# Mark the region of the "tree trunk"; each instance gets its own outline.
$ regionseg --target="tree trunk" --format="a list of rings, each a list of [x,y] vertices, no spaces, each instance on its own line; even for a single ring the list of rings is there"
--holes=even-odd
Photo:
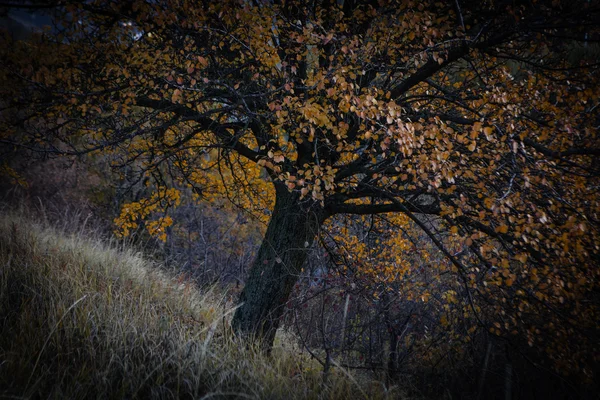
[[[257,256],[251,268],[249,277],[239,299],[239,306],[234,315],[232,323],[234,331],[242,336],[261,340],[267,349],[271,347],[286,303],[297,280],[310,248],[318,233],[320,227],[327,217],[325,210],[319,203],[309,199],[300,200],[298,192],[290,192],[282,183],[275,183],[276,193],[276,201],[272,216]]]
[[[386,292],[382,297],[382,302],[384,306],[384,319],[389,335],[389,351],[387,367],[387,383],[389,387],[396,382],[398,373],[398,362],[399,358],[398,349],[398,338],[399,333],[395,322],[390,310],[391,302]]]

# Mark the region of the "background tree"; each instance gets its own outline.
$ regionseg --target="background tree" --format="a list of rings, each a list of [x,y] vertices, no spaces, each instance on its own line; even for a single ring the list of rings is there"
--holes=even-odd
[[[598,67],[586,49],[598,41],[598,7],[586,1],[454,3],[395,1],[363,2],[265,2],[97,1],[65,3],[53,28],[27,42],[14,42],[7,36],[1,49],[3,106],[1,139],[7,154],[16,147],[46,153],[79,156],[100,151],[113,157],[113,166],[127,171],[129,181],[146,183],[155,190],[148,197],[125,206],[117,221],[123,235],[143,221],[148,230],[160,237],[173,221],[168,215],[152,220],[153,211],[179,207],[182,186],[207,199],[223,196],[269,223],[240,299],[232,324],[237,331],[272,342],[286,303],[312,245],[327,220],[338,214],[404,213],[447,257],[465,290],[469,313],[497,336],[521,338],[532,346],[542,334],[544,348],[562,369],[581,369],[597,349],[599,228]],[[583,50],[574,58],[571,48],[578,43]],[[565,347],[565,337],[581,339]]]

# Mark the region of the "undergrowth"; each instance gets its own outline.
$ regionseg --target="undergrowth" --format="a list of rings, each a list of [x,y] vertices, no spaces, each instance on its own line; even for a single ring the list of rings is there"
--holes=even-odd
[[[170,276],[140,254],[122,245],[108,243],[82,230],[72,233],[50,227],[47,223],[34,222],[17,213],[9,212],[0,217],[0,398],[70,398],[74,399],[173,398],[258,398],[262,399],[329,398],[398,398],[399,393],[385,389],[380,383],[356,376],[337,367],[324,382],[319,366],[298,349],[290,335],[279,335],[275,347],[269,356],[231,335],[229,320],[234,309],[223,292],[216,289],[202,291],[186,279]]]

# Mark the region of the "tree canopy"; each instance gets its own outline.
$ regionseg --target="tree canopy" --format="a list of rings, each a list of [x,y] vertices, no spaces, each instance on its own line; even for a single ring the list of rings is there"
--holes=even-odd
[[[549,332],[542,349],[566,369],[579,369],[597,346],[599,260],[600,115],[597,54],[599,7],[586,1],[464,1],[446,2],[389,0],[371,1],[246,1],[198,2],[182,0],[130,1],[93,0],[62,3],[53,27],[27,41],[13,42],[6,33],[1,48],[2,113],[0,139],[6,154],[13,149],[74,156],[100,152],[111,156],[113,167],[125,169],[132,181],[144,181],[155,190],[153,196],[125,206],[116,222],[124,235],[155,210],[178,206],[184,187],[205,198],[225,197],[269,223],[233,321],[236,330],[272,341],[285,305],[310,247],[327,220],[338,214],[364,215],[394,213],[405,215],[445,254],[469,296],[470,310],[484,327],[500,337],[517,336],[533,347],[541,331]],[[159,237],[173,221],[168,215],[148,222],[147,229]],[[478,315],[489,306],[497,313],[493,324]],[[582,339],[565,346],[566,336]]]

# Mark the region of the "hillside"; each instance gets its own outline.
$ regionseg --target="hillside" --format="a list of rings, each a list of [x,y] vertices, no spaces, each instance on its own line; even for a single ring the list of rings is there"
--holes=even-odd
[[[278,334],[274,351],[268,356],[235,340],[230,334],[229,322],[233,309],[222,291],[215,289],[203,293],[193,284],[181,277],[170,277],[142,255],[124,246],[106,242],[83,230],[73,233],[57,230],[46,223],[34,222],[17,213],[8,212],[0,218],[0,398],[67,398],[71,399],[172,398],[398,398],[397,390],[386,391],[382,384],[351,375],[337,367],[324,383],[320,366],[303,354],[290,336]]]

